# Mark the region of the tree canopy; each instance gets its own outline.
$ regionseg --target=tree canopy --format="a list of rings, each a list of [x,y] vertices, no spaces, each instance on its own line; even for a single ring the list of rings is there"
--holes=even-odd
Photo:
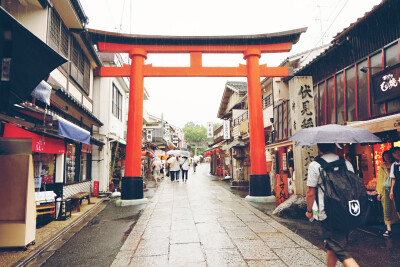
[[[193,150],[195,156],[197,153],[202,154],[204,149],[208,146],[206,146],[207,138],[207,130],[205,126],[196,124],[193,122],[187,122],[183,128],[183,131],[185,135],[185,139],[187,142],[189,150]]]

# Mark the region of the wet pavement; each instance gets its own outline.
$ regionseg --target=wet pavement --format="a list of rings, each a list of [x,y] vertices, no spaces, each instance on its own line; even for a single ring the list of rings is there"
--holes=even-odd
[[[163,181],[141,216],[119,252],[112,266],[325,266],[325,252],[272,218],[222,187],[208,175],[208,165],[200,165],[196,174],[190,172],[188,183]]]

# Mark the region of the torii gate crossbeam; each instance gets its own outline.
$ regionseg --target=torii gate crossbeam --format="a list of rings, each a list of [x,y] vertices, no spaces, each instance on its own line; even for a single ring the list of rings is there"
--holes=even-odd
[[[97,71],[97,75],[104,77],[130,77],[130,89],[127,136],[126,167],[121,190],[121,199],[143,199],[143,192],[141,172],[141,149],[143,114],[143,85],[144,77],[247,77],[249,110],[250,140],[251,167],[250,184],[250,196],[269,196],[271,192],[267,171],[265,157],[265,142],[263,118],[261,88],[260,77],[285,77],[293,74],[288,67],[269,67],[258,64],[262,53],[289,52],[292,44],[297,42],[300,36],[306,28],[290,31],[270,34],[243,36],[192,37],[184,36],[147,36],[123,34],[89,30],[88,33],[101,52],[128,53],[132,61],[131,65],[125,65],[121,67],[100,67]],[[144,64],[148,53],[190,53],[190,67],[156,67]],[[242,53],[247,64],[236,67],[202,67],[202,53]]]

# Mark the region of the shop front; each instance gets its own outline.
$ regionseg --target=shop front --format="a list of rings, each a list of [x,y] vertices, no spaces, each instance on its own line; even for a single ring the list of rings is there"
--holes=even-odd
[[[62,155],[66,152],[64,140],[39,135],[23,129],[7,122],[4,126],[3,138],[27,138],[32,140],[32,150],[34,173],[36,188],[39,190],[46,191],[46,185],[53,184],[56,182],[56,165],[62,161]],[[62,172],[58,172],[60,176]]]

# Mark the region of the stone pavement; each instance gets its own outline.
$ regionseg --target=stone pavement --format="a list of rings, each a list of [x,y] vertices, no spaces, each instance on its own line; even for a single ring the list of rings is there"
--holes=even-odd
[[[189,179],[187,183],[177,182],[171,182],[168,178],[163,181],[151,201],[146,208],[115,259],[112,266],[226,266],[325,266],[326,253],[304,239],[225,189],[212,182],[208,174],[209,166],[204,164],[198,167],[197,173],[189,172]]]

